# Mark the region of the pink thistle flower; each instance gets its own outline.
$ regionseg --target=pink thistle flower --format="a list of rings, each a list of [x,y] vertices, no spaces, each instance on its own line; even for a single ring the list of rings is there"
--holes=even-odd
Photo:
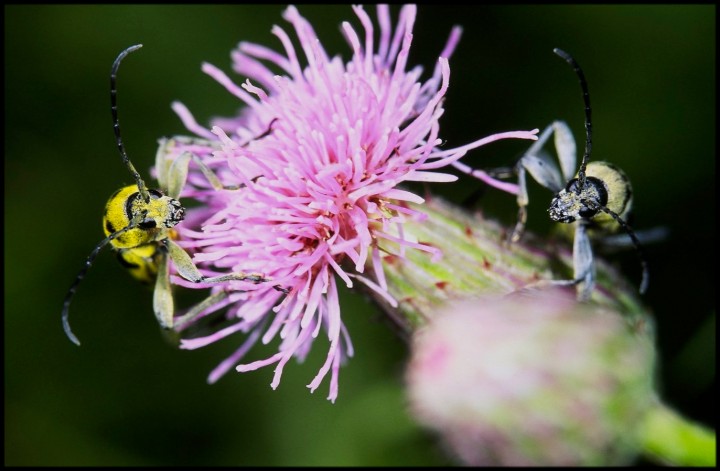
[[[362,26],[362,36],[345,21],[341,29],[354,54],[348,62],[327,54],[308,21],[291,5],[282,15],[293,27],[301,48],[297,51],[283,28],[272,27],[284,50],[282,54],[260,45],[241,42],[232,55],[234,72],[252,78],[239,86],[216,67],[204,63],[202,69],[247,106],[237,118],[215,120],[211,131],[197,124],[187,108],[177,102],[172,105],[189,130],[211,142],[180,142],[165,155],[170,159],[189,149],[216,173],[227,190],[214,190],[197,167],[192,166],[184,196],[204,203],[191,211],[186,224],[178,228],[181,245],[193,251],[196,264],[206,276],[237,271],[262,273],[274,281],[257,285],[236,281],[210,288],[228,295],[197,317],[225,307],[234,323],[207,336],[182,340],[181,348],[196,349],[240,331],[249,334],[243,345],[208,376],[212,383],[234,366],[242,372],[276,364],[272,387],[278,387],[284,366],[293,357],[302,362],[322,330],[330,341],[327,359],[308,386],[313,392],[330,372],[329,398],[333,403],[338,393],[339,365],[354,352],[341,316],[336,283],[341,281],[349,287],[360,281],[394,305],[398,305],[388,292],[380,256],[382,250],[401,256],[408,249],[418,249],[440,258],[440,251],[403,235],[403,222],[423,219],[424,213],[409,208],[404,202],[423,203],[422,197],[398,187],[404,182],[452,182],[458,177],[436,171],[450,165],[470,173],[459,161],[468,151],[494,141],[507,138],[536,139],[537,130],[496,134],[460,147],[440,150],[439,122],[450,73],[448,60],[459,40],[461,29],[454,27],[430,79],[420,83],[421,67],[406,69],[416,11],[415,5],[402,7],[397,26],[393,32],[388,6],[378,6],[379,40],[376,48],[374,24],[361,6],[352,7]],[[267,359],[236,365],[258,340],[268,343],[280,337],[279,351]],[[516,187],[475,170],[474,176],[513,193]],[[174,284],[195,288],[198,286],[174,276]],[[364,275],[366,265],[373,267],[371,278]],[[291,290],[286,294],[273,288],[273,284]]]

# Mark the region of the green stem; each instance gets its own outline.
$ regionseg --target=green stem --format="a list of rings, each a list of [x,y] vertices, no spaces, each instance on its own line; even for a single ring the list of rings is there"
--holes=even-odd
[[[641,436],[642,446],[645,455],[650,459],[666,465],[679,466],[715,466],[717,454],[715,432],[701,425],[690,421],[660,402],[647,413]]]

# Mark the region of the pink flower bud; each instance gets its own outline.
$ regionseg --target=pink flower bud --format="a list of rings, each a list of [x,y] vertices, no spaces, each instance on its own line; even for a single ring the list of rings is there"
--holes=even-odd
[[[444,444],[465,465],[544,466],[617,465],[630,463],[639,451],[639,428],[646,412],[654,402],[653,377],[654,352],[652,338],[635,330],[615,311],[575,302],[573,294],[554,291],[523,292],[503,298],[478,298],[447,305],[425,327],[415,333],[412,356],[407,372],[408,393],[412,412],[419,421],[439,434]]]

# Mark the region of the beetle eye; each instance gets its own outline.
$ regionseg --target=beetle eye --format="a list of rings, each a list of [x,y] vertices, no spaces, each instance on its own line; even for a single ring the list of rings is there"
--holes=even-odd
[[[139,223],[138,227],[142,229],[151,229],[156,228],[157,224],[155,220],[153,219],[147,219]]]
[[[579,182],[577,178],[573,178],[567,183],[566,188],[565,188],[567,192],[571,192],[577,194],[579,193]]]
[[[598,212],[600,210],[596,209],[594,209],[586,206],[581,209],[580,209],[578,213],[582,218],[586,219],[590,219],[594,217]]]

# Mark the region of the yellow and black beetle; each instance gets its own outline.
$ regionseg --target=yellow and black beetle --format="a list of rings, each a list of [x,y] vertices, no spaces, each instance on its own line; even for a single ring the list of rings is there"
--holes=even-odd
[[[190,160],[194,160],[215,189],[224,189],[217,178],[196,156],[186,152],[169,162],[158,155],[156,168],[158,183],[163,190],[149,189],[129,159],[121,137],[117,109],[117,96],[116,79],[119,65],[126,56],[142,47],[140,43],[123,50],[114,61],[111,71],[111,110],[117,146],[124,163],[133,176],[136,183],[122,188],[113,194],[106,205],[103,221],[103,229],[107,237],[98,244],[87,258],[84,266],[69,289],[64,301],[62,319],[64,331],[71,341],[80,346],[79,341],[69,327],[69,306],[78,286],[101,249],[109,244],[133,276],[144,282],[155,283],[153,301],[154,311],[161,328],[168,329],[174,327],[174,306],[169,277],[168,259],[172,260],[179,275],[187,280],[197,283],[217,283],[236,280],[258,283],[270,280],[259,274],[234,273],[212,277],[203,276],[193,263],[188,253],[174,241],[175,235],[173,227],[185,219],[185,211],[178,198],[186,182]],[[161,151],[174,143],[166,140],[161,142]],[[191,313],[196,313],[208,303],[201,302]],[[217,299],[216,294],[208,299]],[[279,287],[274,287],[279,290],[286,291]]]
[[[556,48],[553,52],[561,57],[574,69],[580,81],[585,107],[585,122],[586,134],[585,151],[579,168],[576,173],[576,144],[569,127],[563,121],[555,121],[542,132],[538,139],[519,160],[515,168],[518,175],[519,192],[517,200],[519,206],[518,221],[511,235],[511,242],[519,240],[524,230],[529,202],[527,188],[526,173],[530,174],[538,183],[556,193],[548,210],[551,219],[558,222],[574,224],[573,260],[574,278],[570,280],[555,280],[552,284],[576,284],[578,300],[587,300],[591,296],[595,281],[595,266],[588,231],[600,233],[612,233],[622,229],[629,237],[639,256],[642,268],[642,279],[639,290],[643,294],[648,286],[648,269],[638,238],[626,221],[632,202],[632,188],[626,174],[613,164],[606,162],[588,162],[592,147],[592,130],[590,102],[588,88],[583,72],[575,60],[566,52]],[[542,149],[551,134],[553,134],[560,167],[559,169]]]

